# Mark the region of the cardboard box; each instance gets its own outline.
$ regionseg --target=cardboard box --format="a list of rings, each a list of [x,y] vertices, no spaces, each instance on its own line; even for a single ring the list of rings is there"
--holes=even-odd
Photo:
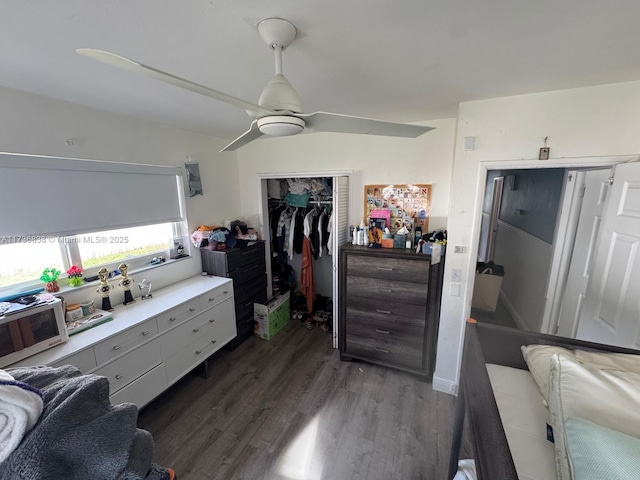
[[[254,332],[256,336],[269,340],[273,338],[290,320],[290,291],[286,293],[274,296],[264,304],[254,303],[254,321],[256,322]]]

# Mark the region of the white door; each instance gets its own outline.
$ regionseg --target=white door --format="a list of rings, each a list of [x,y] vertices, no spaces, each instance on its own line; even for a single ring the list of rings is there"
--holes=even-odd
[[[348,203],[349,199],[348,182],[349,178],[346,176],[342,176],[333,178],[334,200],[334,209],[332,219],[332,255],[333,279],[333,347],[338,349],[339,293],[339,247],[348,242]]]
[[[618,164],[614,171],[614,181],[609,192],[609,198],[605,206],[600,235],[597,243],[594,263],[577,331],[577,338],[633,348],[640,349],[640,255],[638,251],[640,244],[640,163]]]
[[[583,197],[576,231],[575,238],[566,285],[558,320],[558,335],[574,338],[584,302],[588,283],[593,265],[596,243],[599,234],[606,196],[610,186],[609,181],[611,174],[611,169],[584,172],[579,178],[583,179],[582,193]]]

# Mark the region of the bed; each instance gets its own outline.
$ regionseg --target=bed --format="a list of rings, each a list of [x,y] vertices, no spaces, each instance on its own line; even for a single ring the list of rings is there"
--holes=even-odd
[[[592,368],[606,376],[623,376],[623,383],[629,379],[629,385],[635,385],[640,379],[640,371],[623,371],[618,367],[592,365],[593,357],[603,357],[602,353],[635,355],[606,355],[607,359],[630,360],[640,365],[639,351],[607,345],[478,323],[471,319],[467,321],[455,418],[448,479],[453,479],[456,475],[464,428],[472,445],[477,480],[515,480],[573,478],[574,469],[583,468],[579,459],[569,462],[569,466],[558,466],[558,445],[564,445],[569,432],[562,432],[562,443],[558,441],[559,427],[550,431],[545,424],[558,422],[556,406],[559,396],[549,387],[549,399],[543,398],[540,374],[530,361],[530,356],[525,360],[521,347],[551,350],[568,349],[582,356],[580,361],[556,354],[551,357],[551,376],[557,389],[564,388],[562,383],[571,373],[568,362],[572,362],[580,368]],[[614,424],[616,430],[627,429],[624,440],[637,441],[636,449],[640,443],[635,432],[630,433],[624,423],[638,422],[637,408],[629,408],[621,418],[622,426]],[[638,406],[638,388],[629,395],[625,388],[622,399]],[[562,424],[574,428],[575,419],[563,417]],[[555,434],[555,444],[546,439]],[[590,394],[584,391],[585,402],[589,400]],[[578,387],[573,394],[583,394]],[[589,458],[599,457],[590,452]],[[568,406],[561,413],[570,412]],[[570,391],[565,396],[570,399]]]

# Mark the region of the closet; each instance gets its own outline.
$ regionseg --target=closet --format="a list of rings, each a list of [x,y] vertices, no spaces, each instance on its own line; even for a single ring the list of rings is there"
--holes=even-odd
[[[332,332],[334,348],[338,346],[338,256],[339,246],[348,241],[348,172],[324,172],[304,174],[261,174],[261,199],[262,235],[265,241],[266,259],[269,297],[292,284],[291,297],[291,312],[300,311],[312,319],[315,309],[328,309],[332,322],[329,328]],[[309,278],[309,263],[312,271],[313,285],[317,299],[315,305],[295,295],[297,291],[307,292],[302,277]]]

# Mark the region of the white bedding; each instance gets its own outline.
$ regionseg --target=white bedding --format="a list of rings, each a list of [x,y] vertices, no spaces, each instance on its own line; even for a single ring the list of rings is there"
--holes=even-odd
[[[552,480],[557,478],[556,471],[554,446],[546,438],[546,425],[548,421],[548,411],[543,404],[543,398],[538,387],[529,371],[492,364],[486,365],[513,460],[520,480]]]

